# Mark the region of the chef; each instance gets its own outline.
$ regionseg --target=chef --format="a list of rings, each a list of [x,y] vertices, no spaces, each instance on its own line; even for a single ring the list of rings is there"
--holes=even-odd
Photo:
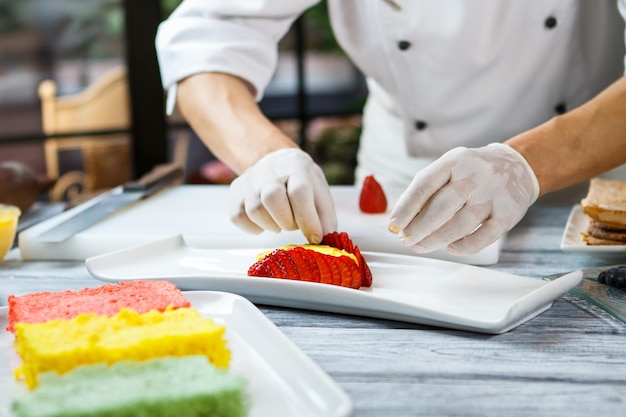
[[[371,173],[385,188],[398,187],[406,189],[390,215],[389,228],[417,252],[426,252],[447,246],[451,254],[477,253],[515,225],[538,196],[573,183],[577,176],[563,173],[561,178],[544,178],[540,158],[529,161],[521,144],[541,141],[556,134],[564,147],[575,129],[580,129],[574,110],[596,99],[605,88],[623,88],[624,22],[618,10],[626,14],[626,0],[538,0],[327,0],[329,15],[337,42],[365,75],[370,93],[363,111],[363,126],[356,172],[357,183]],[[318,243],[324,234],[336,230],[337,220],[328,185],[320,168],[260,112],[258,105],[277,65],[277,44],[297,17],[318,1],[307,0],[185,0],[159,28],[156,43],[169,112],[176,106],[211,152],[240,175],[231,185],[231,218],[236,225],[252,233],[300,229],[309,242]],[[568,127],[544,128],[571,115]],[[610,160],[602,169],[617,166],[620,161]]]

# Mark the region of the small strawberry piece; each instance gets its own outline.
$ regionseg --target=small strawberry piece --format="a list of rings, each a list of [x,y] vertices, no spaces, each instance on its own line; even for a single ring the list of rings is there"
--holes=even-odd
[[[312,281],[313,279],[311,271],[312,269],[306,256],[302,251],[293,249],[288,251],[292,260],[294,263],[295,267],[299,272],[299,279],[302,280]]]
[[[249,268],[248,275],[250,276],[269,277],[282,278],[282,270],[280,266],[273,257],[271,254],[258,261]]]
[[[343,249],[339,246],[341,246],[340,238],[338,232],[332,232],[323,236],[321,243],[323,245],[325,245],[333,247],[339,249]]]
[[[360,271],[354,260],[346,256],[341,256],[336,258],[337,260],[336,262],[338,266],[341,273],[341,286],[358,289],[361,285],[360,284]]]
[[[280,277],[295,280],[300,280],[300,273],[296,266],[291,255],[290,251],[284,250],[276,250],[274,254],[276,262],[280,265],[282,274]]]
[[[353,254],[354,254],[359,262],[359,267],[361,271],[362,279],[362,286],[367,287],[371,287],[373,280],[370,268],[365,260],[358,247],[359,246],[355,246]]]
[[[292,251],[296,251],[300,253],[305,261],[306,261],[308,266],[306,272],[301,270],[301,280],[303,281],[320,282],[320,273],[318,265],[311,251],[301,247],[296,247],[290,250]]]
[[[339,239],[341,243],[341,248],[346,251],[352,254],[354,254],[354,250],[355,246],[354,246],[352,241],[346,233],[342,233],[339,235]]]
[[[362,286],[369,287],[372,285],[372,276],[371,271],[359,249],[358,246],[354,245],[352,241],[345,232],[333,232],[323,236],[322,244],[334,247],[338,249],[344,250],[352,254],[357,258],[361,271],[362,279],[361,277]]]
[[[387,199],[382,187],[376,180],[373,175],[365,177],[359,200],[359,207],[362,212],[370,214],[377,214],[384,213],[387,208]]]
[[[340,286],[341,284],[342,279],[340,270],[337,264],[334,259],[330,259],[327,263],[329,266],[331,273],[332,279],[332,284]]]
[[[334,262],[331,260],[327,261],[328,256],[314,251],[308,251],[312,253],[312,257],[317,263],[319,269],[320,283],[333,284],[333,280],[332,271],[330,268],[329,263]]]

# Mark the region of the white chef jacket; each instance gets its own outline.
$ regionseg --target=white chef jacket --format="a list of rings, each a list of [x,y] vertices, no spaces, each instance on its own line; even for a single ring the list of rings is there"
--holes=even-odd
[[[406,187],[418,170],[448,150],[457,146],[475,147],[506,140],[588,100],[624,73],[624,18],[626,14],[626,0],[327,0],[329,13],[336,40],[368,80],[369,94],[363,117],[363,129],[358,156],[357,180],[371,173],[385,186]],[[163,83],[168,92],[168,112],[173,109],[177,81],[185,77],[200,72],[225,72],[244,78],[255,88],[257,101],[261,99],[277,65],[277,44],[298,16],[318,1],[312,0],[184,0],[171,16],[159,26],[156,42]]]

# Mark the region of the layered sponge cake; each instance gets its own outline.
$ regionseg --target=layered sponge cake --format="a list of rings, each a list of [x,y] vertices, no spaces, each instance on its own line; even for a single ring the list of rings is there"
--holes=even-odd
[[[24,382],[30,391],[13,402],[12,407],[16,417],[140,416],[207,416],[238,417],[247,415],[248,405],[245,391],[246,381],[228,372],[231,354],[225,335],[226,328],[195,310],[174,285],[164,281],[136,281],[125,284],[109,284],[93,289],[52,293],[40,293],[10,298],[8,330],[15,332],[14,346],[22,362],[14,372],[17,380]]]
[[[144,313],[153,309],[163,311],[170,306],[174,308],[185,307],[190,307],[190,303],[185,298],[181,291],[172,283],[167,281],[138,280],[140,281],[123,282],[116,284],[107,284],[94,288],[86,288],[78,291],[42,292],[28,294],[21,296],[10,295],[8,299],[9,311],[7,330],[12,332],[16,322],[29,323],[38,323],[53,319],[70,319],[81,313],[90,313],[109,316],[115,315],[124,307],[130,307],[138,313]]]
[[[141,362],[131,361],[121,361],[109,366],[99,364],[80,367],[62,376],[51,372],[41,374],[42,385],[30,395],[20,398],[13,403],[13,411],[19,417],[107,417],[111,416],[124,417],[149,416],[153,417],[188,416],[208,416],[243,417],[247,412],[243,380],[211,365],[205,356],[185,356],[154,359]]]
[[[203,318],[195,309],[183,308],[162,312],[154,310],[141,314],[129,309],[122,309],[117,315],[110,317],[91,314],[81,314],[71,320],[53,320],[43,323],[30,324],[26,323],[16,323],[15,349],[24,362],[16,371],[16,376],[23,376],[28,387],[33,388],[38,384],[37,377],[40,372],[53,371],[62,374],[81,365],[99,363],[111,364],[121,360],[131,359],[139,361],[159,357],[193,355],[200,354],[206,356],[217,368],[225,368],[229,365],[230,354],[223,336],[225,328],[208,318]]]

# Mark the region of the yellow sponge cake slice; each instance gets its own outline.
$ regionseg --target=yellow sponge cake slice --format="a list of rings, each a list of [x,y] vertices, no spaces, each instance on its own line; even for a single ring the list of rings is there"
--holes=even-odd
[[[159,312],[155,310],[142,314],[123,308],[117,315],[110,317],[91,314],[81,314],[71,320],[53,320],[37,324],[19,323],[15,325],[15,348],[23,362],[15,371],[16,377],[25,379],[27,386],[32,389],[38,385],[38,376],[40,372],[52,371],[63,374],[81,365],[100,363],[111,364],[121,360],[132,360],[141,361],[149,359],[170,356],[205,355],[216,368],[228,368],[230,356],[224,337],[225,327],[208,318],[203,318],[196,309],[188,308],[178,308]]]

